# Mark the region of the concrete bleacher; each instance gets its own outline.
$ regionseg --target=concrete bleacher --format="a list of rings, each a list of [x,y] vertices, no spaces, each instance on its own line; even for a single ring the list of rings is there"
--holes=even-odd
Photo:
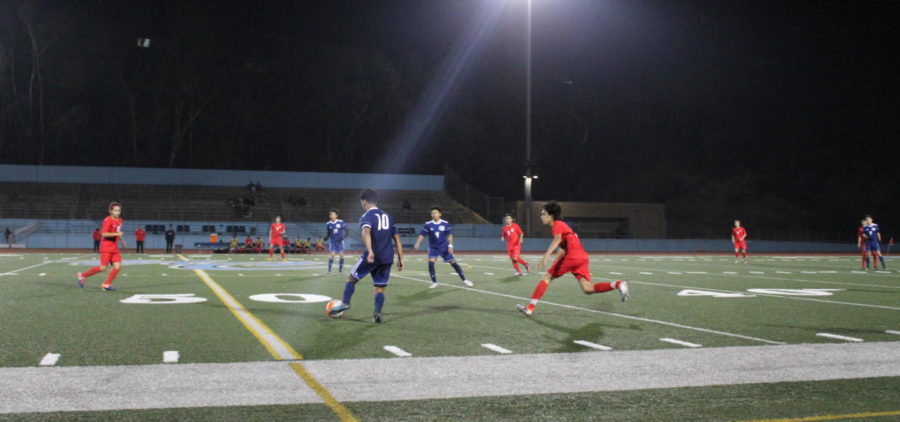
[[[67,219],[99,219],[105,216],[107,204],[114,200],[123,203],[123,217],[132,220],[187,221],[268,221],[280,214],[285,221],[302,222],[326,221],[330,208],[338,208],[345,219],[355,220],[362,211],[358,202],[359,189],[264,188],[263,194],[253,194],[245,187],[169,185],[46,183],[15,182],[0,183],[0,218]],[[453,200],[444,191],[408,190],[382,190],[380,207],[392,214],[399,223],[419,223],[429,219],[429,207],[437,205],[444,209],[445,218],[455,223],[470,224],[488,223],[485,219]],[[250,214],[237,212],[228,203],[232,198],[255,198]],[[402,207],[407,200],[411,206],[408,210]]]

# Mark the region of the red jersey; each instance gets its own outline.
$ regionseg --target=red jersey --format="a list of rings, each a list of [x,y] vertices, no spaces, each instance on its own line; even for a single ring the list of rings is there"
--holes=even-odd
[[[146,234],[145,230],[139,228],[135,231],[135,235],[136,241],[145,241]]]
[[[865,241],[864,233],[864,229],[863,227],[859,227],[858,232],[858,239]]]
[[[274,240],[278,241],[281,240],[286,230],[285,225],[281,223],[273,223],[270,227],[269,236],[270,234],[270,241]]]
[[[559,247],[566,251],[566,259],[570,259],[573,257],[587,257],[587,254],[582,245],[577,235],[567,224],[562,221],[555,221],[552,226],[552,232],[553,236],[561,235],[562,240]]]
[[[514,223],[503,227],[502,232],[502,237],[506,240],[508,249],[513,249],[521,245],[521,236],[523,232],[518,224]]]
[[[121,219],[115,219],[110,215],[103,220],[101,227],[101,233],[116,233],[121,231],[123,220]],[[103,237],[101,241],[100,252],[103,253],[119,253],[118,244],[118,237]]]
[[[745,240],[747,233],[746,229],[743,227],[734,227],[736,228],[732,228],[732,232],[734,239],[735,242],[739,242]]]
[[[249,247],[253,245],[253,239],[250,237],[249,237],[245,239],[245,245]]]
[[[98,241],[99,241],[102,239],[102,235],[100,230],[95,230],[93,233],[93,240]]]

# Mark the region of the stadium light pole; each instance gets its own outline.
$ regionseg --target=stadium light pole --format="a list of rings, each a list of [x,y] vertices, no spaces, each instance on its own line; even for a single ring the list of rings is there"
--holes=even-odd
[[[524,184],[525,214],[526,224],[525,231],[528,236],[531,236],[532,204],[532,189],[533,179],[537,179],[533,174],[531,151],[532,101],[532,79],[531,75],[532,71],[532,0],[526,0],[526,46],[525,50],[526,60],[526,117],[525,144],[526,155]]]

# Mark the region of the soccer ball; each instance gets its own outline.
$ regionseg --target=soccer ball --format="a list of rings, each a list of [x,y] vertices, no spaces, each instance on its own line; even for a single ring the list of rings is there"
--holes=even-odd
[[[332,318],[339,318],[343,316],[344,312],[341,312],[337,314],[332,314],[330,313],[333,308],[337,306],[343,305],[343,301],[335,299],[334,300],[330,300],[326,305],[325,314]]]

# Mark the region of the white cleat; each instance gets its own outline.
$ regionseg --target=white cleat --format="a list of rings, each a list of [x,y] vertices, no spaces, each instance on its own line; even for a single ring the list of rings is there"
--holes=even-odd
[[[438,284],[435,282],[433,282],[429,287],[429,289],[434,289],[438,287]]]
[[[622,301],[624,302],[628,300],[629,296],[629,289],[628,280],[619,280],[618,290],[619,290],[621,297]]]
[[[467,279],[466,279],[462,282],[468,287],[473,287],[474,285],[475,284],[471,281]]]
[[[522,276],[525,275],[521,272],[517,272],[513,275],[518,276]]]
[[[740,263],[740,259],[738,258],[736,258],[734,262],[736,264]]]
[[[526,306],[519,304],[517,304],[516,307],[517,310],[522,313],[526,316],[531,316],[533,312],[526,307]]]

